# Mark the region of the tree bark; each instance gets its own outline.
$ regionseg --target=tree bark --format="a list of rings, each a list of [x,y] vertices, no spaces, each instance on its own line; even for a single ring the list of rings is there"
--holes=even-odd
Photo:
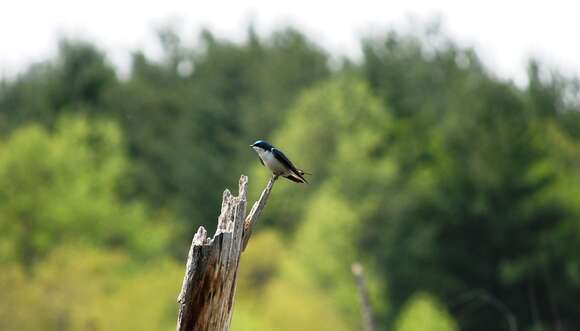
[[[241,254],[248,243],[253,227],[266,204],[268,198],[277,176],[272,177],[258,200],[246,217],[246,209],[248,180],[246,176],[242,175],[239,182],[239,192],[237,197],[232,196],[229,190],[224,191],[222,204],[216,232],[212,238],[208,237],[205,229],[202,225],[195,234],[189,251],[182,288],[177,300],[179,304],[179,311],[176,331],[228,331],[231,323],[240,258]]]

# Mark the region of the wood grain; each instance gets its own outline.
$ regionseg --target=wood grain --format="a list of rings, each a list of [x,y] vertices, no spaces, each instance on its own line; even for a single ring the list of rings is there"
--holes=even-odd
[[[223,192],[222,204],[216,232],[210,239],[204,227],[200,227],[194,236],[190,247],[181,291],[178,297],[179,311],[176,331],[229,331],[234,306],[236,286],[241,254],[247,245],[251,236],[252,230],[265,206],[277,176],[272,177],[263,191],[259,199],[253,206],[250,212],[246,216],[248,178],[242,174],[240,178],[238,196],[233,196],[228,189]]]

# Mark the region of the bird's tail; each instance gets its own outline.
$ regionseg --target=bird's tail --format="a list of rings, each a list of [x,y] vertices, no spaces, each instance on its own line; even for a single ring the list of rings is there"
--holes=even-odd
[[[298,172],[301,176],[306,175],[311,175],[313,174],[304,171],[300,169],[297,169]]]
[[[288,174],[290,175],[285,175],[284,177],[294,182],[301,183],[309,183],[303,177],[295,175],[296,174]]]
[[[304,172],[304,171],[299,169],[295,169],[295,171],[292,171],[289,175],[285,176],[284,177],[292,181],[300,183],[305,183],[307,184],[308,182],[304,177],[305,174],[310,175],[309,173]]]

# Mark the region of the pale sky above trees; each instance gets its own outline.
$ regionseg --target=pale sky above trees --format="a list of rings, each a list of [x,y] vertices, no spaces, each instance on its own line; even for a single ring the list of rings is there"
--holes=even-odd
[[[153,1],[125,1],[105,0],[96,2],[65,0],[41,1],[24,0],[5,2],[0,13],[0,75],[10,75],[20,72],[29,64],[56,52],[58,38],[64,36],[89,38],[105,49],[115,63],[123,69],[128,64],[131,50],[143,48],[154,55],[156,51],[155,28],[171,23],[193,40],[196,32],[205,25],[218,35],[243,39],[248,24],[253,21],[259,33],[266,33],[278,27],[289,24],[300,28],[331,52],[356,57],[360,54],[359,40],[362,36],[394,26],[404,30],[413,30],[439,17],[443,22],[444,31],[464,45],[475,47],[487,65],[503,77],[510,77],[521,83],[525,81],[525,62],[531,55],[550,65],[560,68],[563,72],[576,75],[580,74],[580,44],[576,41],[580,31],[580,5],[573,1],[560,1],[509,2],[503,1],[467,2],[447,0],[434,2],[417,0],[397,1],[345,1],[339,2],[298,0],[294,1],[193,1],[175,0]]]

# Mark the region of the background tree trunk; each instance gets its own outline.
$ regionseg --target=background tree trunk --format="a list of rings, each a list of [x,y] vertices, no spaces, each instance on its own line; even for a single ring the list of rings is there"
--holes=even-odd
[[[359,294],[360,301],[361,305],[361,310],[363,325],[365,331],[375,331],[376,327],[370,302],[368,288],[364,276],[363,266],[359,263],[352,263],[352,271],[355,277]]]
[[[239,192],[237,197],[232,196],[229,190],[224,190],[221,211],[216,232],[212,238],[208,238],[207,232],[203,226],[199,228],[194,236],[189,252],[182,288],[177,300],[179,304],[179,312],[176,330],[181,331],[229,331],[233,310],[237,278],[241,253],[245,248],[252,233],[252,229],[265,205],[277,176],[272,177],[258,200],[246,217],[247,188],[248,180],[246,176],[242,175],[239,182]]]

